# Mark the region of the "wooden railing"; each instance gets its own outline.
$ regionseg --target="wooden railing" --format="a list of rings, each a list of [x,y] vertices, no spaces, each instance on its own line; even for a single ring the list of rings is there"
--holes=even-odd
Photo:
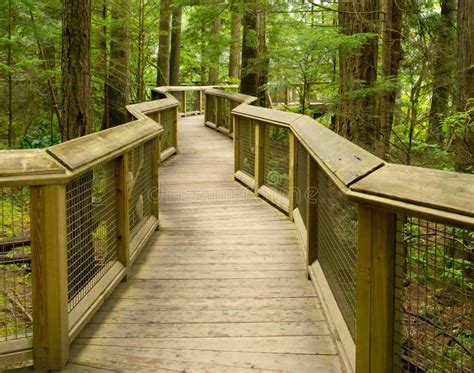
[[[359,372],[424,371],[435,368],[468,372],[472,366],[472,316],[474,224],[474,175],[462,174],[387,163],[338,135],[306,116],[242,104],[232,110],[235,158],[235,178],[280,209],[287,212],[296,225],[308,266],[308,271],[320,295],[347,368]],[[210,115],[206,113],[206,126],[210,117],[225,116],[227,107],[235,103],[229,96],[227,104],[216,105],[217,113]],[[227,97],[209,90],[205,96]]]
[[[204,113],[206,104],[205,99],[204,92],[209,89],[218,89],[224,91],[234,91],[239,87],[235,85],[217,85],[215,86],[171,86],[157,87],[152,89],[152,95],[153,99],[157,99],[174,97],[179,102],[178,111],[180,116],[185,116],[202,114]]]
[[[2,340],[0,344],[0,366],[6,366],[33,358],[36,371],[63,369],[68,359],[70,344],[119,282],[126,278],[131,266],[141,249],[158,226],[158,164],[177,151],[176,130],[178,102],[173,98],[164,99],[127,107],[134,120],[129,123],[41,150],[2,151],[0,161],[0,173],[2,244],[15,236],[19,230],[30,235],[22,246],[25,252],[31,242],[31,276],[4,261],[1,267],[3,282],[2,293],[3,321],[8,322],[11,313],[12,325],[2,326]],[[10,237],[5,237],[5,227],[11,227]],[[11,294],[11,300],[8,304],[4,294]],[[23,287],[16,293],[20,279]]]

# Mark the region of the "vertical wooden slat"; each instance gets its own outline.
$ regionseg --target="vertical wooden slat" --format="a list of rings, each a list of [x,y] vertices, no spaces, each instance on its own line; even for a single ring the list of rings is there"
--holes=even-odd
[[[317,191],[317,162],[307,153],[307,190],[300,193],[305,193],[306,197],[307,209],[306,223],[307,233],[307,264],[310,265],[317,259],[317,231],[318,233],[317,204],[318,200]]]
[[[175,112],[175,116],[173,119],[173,145],[176,150],[177,154],[178,152],[178,133],[177,135],[178,127],[178,118],[179,116],[178,109],[176,106]]]
[[[187,102],[186,91],[182,91],[182,111],[186,117],[187,111]]]
[[[216,116],[215,121],[216,129],[217,129],[222,125],[223,111],[223,102],[224,98],[218,97],[216,95],[215,99],[216,107]]]
[[[202,114],[203,112],[203,92],[204,91],[200,90],[198,92],[198,101],[199,99],[198,105],[199,113]]]
[[[255,192],[258,196],[258,189],[263,185],[264,179],[264,124],[260,122],[256,121],[255,124]]]
[[[159,218],[159,176],[160,154],[161,150],[160,139],[159,137],[154,138],[152,141],[152,195],[148,197],[152,199],[152,214],[157,218]]]
[[[289,201],[289,217],[292,222],[294,219],[293,215],[293,211],[296,207],[297,189],[296,181],[297,179],[297,141],[293,133],[290,130],[289,135],[289,196],[288,194]]]
[[[359,225],[357,259],[356,304],[356,365],[357,371],[361,371],[374,373],[379,372],[392,372],[393,360],[393,336],[395,249],[395,214],[386,211],[364,206],[359,206]]]
[[[69,357],[68,302],[67,250],[66,205],[66,185],[51,185],[49,186],[37,186],[31,187],[31,228],[33,291],[33,320],[34,358],[35,370],[40,371],[59,370],[64,367]]]
[[[128,271],[130,267],[130,239],[129,216],[129,206],[128,183],[128,170],[129,154],[127,153],[117,160],[118,180],[117,205],[118,217],[118,259],[120,263],[122,263],[127,270],[127,279],[128,275]]]

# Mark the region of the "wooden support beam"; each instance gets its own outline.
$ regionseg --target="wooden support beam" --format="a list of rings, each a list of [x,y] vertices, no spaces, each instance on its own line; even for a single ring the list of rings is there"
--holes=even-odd
[[[289,182],[288,187],[289,211],[289,219],[294,222],[293,211],[296,207],[297,187],[296,182],[297,184],[297,141],[293,133],[289,131]]]
[[[264,128],[265,124],[261,122],[255,122],[255,192],[258,196],[258,189],[263,185],[264,181]]]
[[[306,225],[307,229],[307,264],[310,265],[317,259],[317,239],[318,231],[317,233],[318,221],[318,210],[317,177],[318,167],[316,162],[308,152],[307,157],[307,191],[301,191],[301,193],[305,193],[306,197],[307,209]]]
[[[395,227],[396,217],[394,213],[361,205],[359,209],[359,225],[358,232],[356,300],[356,371],[373,373],[380,372],[392,372],[393,361],[394,293],[395,247]]]
[[[65,365],[69,357],[68,302],[67,248],[66,205],[66,185],[51,185],[47,186],[31,186],[31,224],[33,291],[33,317],[34,359],[35,371],[61,370]]]
[[[224,98],[215,96],[216,112],[216,119],[215,117],[216,130],[220,127],[222,126],[223,112],[223,102]]]
[[[127,272],[125,279],[127,279],[130,266],[130,238],[129,215],[129,206],[128,183],[128,171],[129,153],[126,153],[117,160],[118,180],[117,203],[118,219],[118,260],[126,268]]]
[[[186,91],[182,91],[182,111],[186,117],[187,111],[187,102]]]
[[[203,109],[203,92],[204,91],[200,90],[198,92],[198,101],[199,99],[198,105],[199,113],[202,114],[204,110]]]
[[[152,199],[152,213],[158,220],[159,216],[159,175],[160,157],[161,151],[160,138],[158,137],[152,140],[152,195],[148,197]]]
[[[231,115],[231,120],[233,124],[233,130],[234,128],[233,134],[234,156],[234,174],[238,172],[239,170],[240,147],[240,126],[239,121],[237,116],[233,115]]]

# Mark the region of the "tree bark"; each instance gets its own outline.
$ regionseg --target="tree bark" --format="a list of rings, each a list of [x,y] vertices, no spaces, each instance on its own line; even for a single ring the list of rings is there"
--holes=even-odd
[[[241,32],[241,18],[238,8],[237,10],[235,6],[232,10],[231,33],[231,40],[229,56],[229,78],[234,79],[239,79],[240,59],[240,52],[241,44],[240,40]]]
[[[136,81],[137,83],[137,101],[141,102],[145,101],[145,92],[144,71],[144,67],[145,63],[144,59],[145,41],[145,24],[144,26],[145,18],[145,0],[139,0],[139,19],[138,32],[137,61]]]
[[[63,21],[62,30],[62,57],[61,61],[62,69],[62,76],[63,112],[62,116],[63,122],[63,127],[62,140],[65,141],[91,133],[91,57],[90,53],[91,31],[91,0],[64,0],[62,8],[62,17]]]
[[[467,110],[469,105],[468,100],[474,98],[474,2],[471,0],[458,0],[457,31],[458,29],[458,56],[457,79],[458,84],[457,101],[456,106],[458,111],[462,112]],[[473,116],[460,127],[455,130],[455,169],[459,172],[473,172],[474,168],[474,132],[469,123],[474,120]]]
[[[439,27],[434,30],[436,34],[433,67],[433,88],[429,118],[429,123],[427,141],[434,143],[442,144],[444,138],[441,127],[442,121],[442,117],[448,115],[449,99],[450,95],[453,91],[453,75],[452,73],[455,69],[455,62],[454,58],[455,54],[452,50],[455,40],[456,4],[456,0],[441,0],[441,21]]]
[[[170,59],[170,86],[176,86],[180,85],[180,62],[181,40],[182,5],[177,5],[173,8],[172,17],[171,46]]]
[[[170,63],[170,45],[171,23],[171,13],[170,0],[162,0],[160,8],[160,21],[159,28],[160,32],[159,41],[158,62],[157,83],[158,86],[164,86],[169,85]]]
[[[340,101],[336,109],[336,118],[334,130],[341,135],[353,141],[363,147],[373,152],[375,151],[376,135],[379,131],[376,113],[375,94],[373,90],[377,77],[377,68],[378,46],[377,37],[369,37],[360,47],[355,49],[341,48],[339,52],[340,76],[340,85],[339,89]],[[378,33],[379,0],[353,0],[339,3],[339,22],[343,35],[353,35],[359,33]]]
[[[240,92],[246,94],[256,96],[258,95],[258,73],[256,67],[258,61],[257,32],[258,32],[257,25],[257,0],[246,0],[245,5],[244,15],[242,20],[243,26],[242,61],[241,66],[241,83]]]
[[[219,42],[220,35],[222,24],[221,20],[220,15],[217,15],[213,23],[213,27],[212,32],[211,41],[214,45],[212,49],[216,51],[212,57],[210,66],[209,71],[209,84],[214,85],[219,83],[219,76],[220,54],[220,47],[216,46]]]
[[[110,128],[127,122],[128,117],[126,109],[126,105],[128,105],[129,93],[129,30],[128,26],[129,8],[129,0],[113,0],[111,9],[112,21],[110,51],[110,61],[106,85],[106,102],[107,102],[105,119],[103,122],[103,129]]]
[[[258,85],[258,92],[257,94],[259,106],[263,107],[267,107],[267,96],[266,98],[269,70],[269,65],[270,61],[268,51],[266,39],[266,25],[267,19],[266,14],[266,10],[261,7],[258,17],[258,74],[259,72],[257,87]]]
[[[12,0],[8,0],[8,15],[7,36],[8,40],[7,49],[7,65],[9,68],[7,76],[8,86],[8,128],[7,130],[8,146],[12,147],[14,142],[13,135],[13,77],[12,68],[13,66],[12,45],[13,15],[13,7]]]

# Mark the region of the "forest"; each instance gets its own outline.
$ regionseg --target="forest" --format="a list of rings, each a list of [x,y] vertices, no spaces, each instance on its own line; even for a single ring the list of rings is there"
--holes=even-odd
[[[39,148],[126,122],[125,105],[150,99],[150,87],[169,85],[195,85],[240,84],[240,92],[259,96],[259,105],[269,107],[283,101],[277,108],[305,113],[319,119],[321,123],[386,160],[398,163],[472,173],[474,141],[472,118],[474,111],[473,29],[474,3],[469,0],[353,0],[336,1],[316,0],[301,1],[255,0],[63,0],[5,0],[0,3],[0,99],[0,149]]]

